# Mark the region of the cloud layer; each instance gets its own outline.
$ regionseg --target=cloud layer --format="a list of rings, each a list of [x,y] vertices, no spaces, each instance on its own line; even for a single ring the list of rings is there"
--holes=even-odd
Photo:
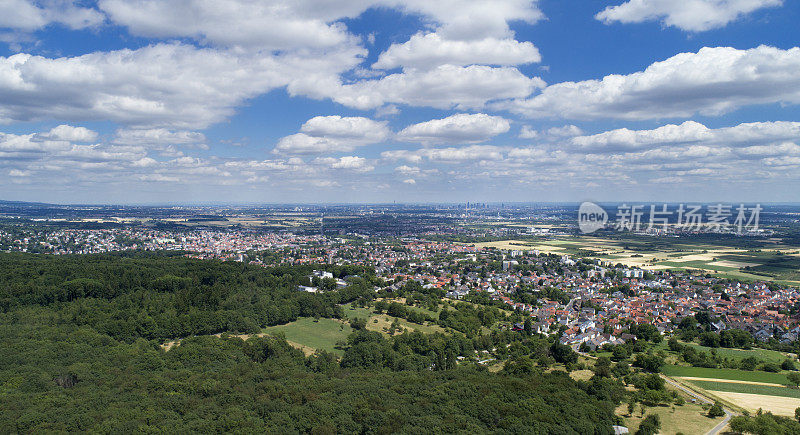
[[[598,37],[597,51],[610,36],[626,42],[624,23],[649,23],[650,30],[671,27],[693,33],[722,28],[747,17],[770,18],[757,12],[782,6],[782,0],[620,0],[599,13],[558,43],[550,39],[553,26],[563,24],[564,5],[547,5],[555,13],[546,18],[534,0],[356,0],[345,2],[326,0],[100,0],[92,2],[65,0],[11,0],[0,4],[0,39],[10,47],[0,61],[0,141],[0,190],[12,192],[98,192],[116,189],[155,195],[191,191],[226,199],[236,194],[265,200],[259,192],[272,192],[285,199],[357,199],[358,192],[370,192],[376,198],[414,193],[419,200],[475,195],[532,200],[559,190],[650,193],[667,186],[709,186],[713,192],[771,186],[777,180],[800,185],[800,124],[795,122],[800,96],[800,48],[790,48],[791,38],[766,40],[760,47],[726,35],[738,27],[694,36],[666,29],[664,41],[633,41],[624,73],[596,52],[574,64],[563,60],[587,55],[583,38]],[[564,65],[580,65],[580,61],[597,63],[590,68],[564,72]],[[89,43],[52,43],[65,35]],[[679,46],[654,62],[652,53]]]

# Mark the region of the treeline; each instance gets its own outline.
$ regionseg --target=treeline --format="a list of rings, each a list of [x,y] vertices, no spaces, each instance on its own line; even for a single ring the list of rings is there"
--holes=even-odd
[[[745,434],[768,435],[793,435],[800,434],[800,424],[798,420],[799,415],[797,409],[795,412],[795,419],[784,417],[774,415],[768,412],[763,414],[759,408],[758,415],[750,417],[746,415],[736,416],[731,419],[729,427],[735,432]]]
[[[787,358],[781,363],[767,362],[759,359],[754,356],[749,356],[741,359],[735,358],[727,358],[720,355],[713,348],[708,352],[696,349],[691,346],[682,344],[672,337],[668,342],[669,349],[678,354],[683,361],[695,367],[716,368],[728,368],[752,371],[757,369],[768,372],[779,372],[782,370],[797,370],[795,364],[791,358]]]
[[[458,357],[472,356],[474,352],[473,342],[463,336],[457,335],[446,336],[442,334],[432,334],[428,335],[417,332],[407,332],[387,339],[380,333],[361,329],[348,336],[348,347],[341,361],[341,366],[347,368],[357,367],[370,368],[387,368],[393,370],[447,370],[457,368]]]
[[[18,312],[61,324],[87,325],[114,338],[130,342],[138,338],[154,340],[222,332],[254,333],[266,326],[286,323],[307,316],[342,318],[340,304],[359,299],[371,299],[375,293],[371,290],[375,272],[366,268],[334,270],[337,275],[360,273],[362,278],[352,280],[349,286],[339,291],[317,294],[296,291],[297,284],[311,273],[313,266],[265,268],[241,263],[189,259],[178,255],[138,253],[83,256],[45,256],[22,254],[0,254],[0,313]]]
[[[716,320],[707,312],[699,312],[694,315],[685,317],[680,320],[677,325],[676,335],[682,340],[687,342],[698,341],[701,345],[709,347],[719,347],[749,349],[753,346],[754,342],[753,336],[749,332],[738,329],[728,329],[718,333],[711,331],[711,323]]]
[[[482,327],[489,327],[499,320],[505,318],[501,310],[491,307],[475,306],[468,303],[457,303],[454,310],[443,309],[439,314],[438,324],[444,327],[448,327],[467,334],[471,336],[476,335],[480,332]]]
[[[756,347],[783,352],[800,353],[800,341],[796,340],[785,343],[780,342],[776,337],[771,337],[766,341],[756,341],[750,332],[736,328],[723,330],[719,333],[712,331],[712,323],[718,320],[710,312],[702,311],[690,316],[684,317],[676,324],[677,328],[675,334],[680,339],[687,342],[695,341],[704,346],[715,348],[715,347],[736,348],[747,350]],[[793,307],[788,313],[795,313]]]

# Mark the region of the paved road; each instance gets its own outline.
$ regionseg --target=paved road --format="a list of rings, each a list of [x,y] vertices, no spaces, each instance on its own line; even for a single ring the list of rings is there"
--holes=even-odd
[[[567,304],[567,309],[571,310],[569,311],[574,311],[578,312],[578,310],[574,309],[574,304],[577,299],[579,299],[579,297],[578,297],[571,299]]]
[[[679,389],[693,397],[705,403],[713,404],[713,402],[706,398],[686,388],[675,382],[667,376],[661,375],[664,380],[673,386]],[[728,423],[732,416],[732,413],[727,409],[723,407],[723,409],[726,415],[722,422],[721,422],[707,433],[707,435],[715,435],[719,433]]]

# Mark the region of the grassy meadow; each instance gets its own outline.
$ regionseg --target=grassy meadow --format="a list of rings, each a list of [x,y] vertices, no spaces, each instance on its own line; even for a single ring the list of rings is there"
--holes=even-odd
[[[317,350],[323,350],[334,353],[338,355],[342,355],[343,351],[336,348],[336,343],[340,341],[345,341],[348,335],[352,333],[352,329],[347,323],[333,319],[322,318],[318,319],[310,318],[301,318],[296,321],[286,324],[264,328],[264,332],[271,335],[278,333],[283,333],[287,340]]]

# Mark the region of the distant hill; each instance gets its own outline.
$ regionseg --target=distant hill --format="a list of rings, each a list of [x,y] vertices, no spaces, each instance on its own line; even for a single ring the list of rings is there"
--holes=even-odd
[[[13,201],[0,200],[0,206],[4,206],[27,207],[54,207],[59,205],[54,204],[37,202]]]

